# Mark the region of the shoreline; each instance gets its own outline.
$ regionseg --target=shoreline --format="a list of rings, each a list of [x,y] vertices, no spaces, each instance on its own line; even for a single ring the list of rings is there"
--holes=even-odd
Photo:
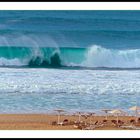
[[[80,128],[75,127],[75,125],[74,124],[62,125],[54,125],[51,123],[56,122],[57,122],[58,118],[58,116],[57,115],[43,114],[0,114],[0,130],[80,130]],[[116,117],[114,116],[108,116],[107,123],[101,127],[98,127],[93,130],[133,130],[129,128],[123,128],[116,126],[110,121],[115,120],[116,120]],[[88,118],[82,117],[81,116],[80,121],[85,123],[88,124],[93,124],[98,121],[98,123],[102,123],[105,120],[106,116],[94,116],[90,117],[86,117]],[[61,123],[64,120],[68,120],[66,121],[73,122],[78,121],[79,117],[78,115],[61,115],[60,120]],[[120,116],[119,119],[120,120],[124,122],[124,124],[130,125],[129,121],[136,118],[133,116]],[[136,125],[140,127],[140,123]]]

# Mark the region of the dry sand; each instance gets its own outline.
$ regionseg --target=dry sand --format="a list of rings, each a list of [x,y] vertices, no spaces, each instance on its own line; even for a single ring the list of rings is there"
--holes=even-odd
[[[52,125],[53,120],[54,121],[57,121],[57,115],[38,114],[1,114],[0,117],[0,130],[79,130],[76,128],[74,128],[74,125],[68,125],[64,126],[58,125]],[[111,120],[116,120],[116,117],[111,116],[109,117],[108,118],[108,122],[105,126],[94,129],[97,130],[124,130],[124,129],[114,126],[111,122]],[[68,119],[70,121],[74,121],[78,120],[78,116],[72,115],[64,115],[60,118],[62,122],[64,119]],[[100,122],[105,119],[105,116],[93,116],[95,117],[91,117],[91,122],[93,123],[98,120]],[[132,119],[134,119],[134,117],[127,116],[119,117],[119,119],[127,123]],[[89,123],[89,118],[85,119],[86,118],[81,117],[81,120],[87,122],[85,123]]]

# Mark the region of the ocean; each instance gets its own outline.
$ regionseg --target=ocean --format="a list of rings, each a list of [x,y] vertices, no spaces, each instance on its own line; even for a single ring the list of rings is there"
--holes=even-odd
[[[55,10],[51,11],[18,11],[14,11],[0,11],[0,113],[50,113],[57,109],[63,109],[69,112],[83,111],[84,112],[98,112],[103,109],[123,109],[127,111],[131,106],[140,105],[140,11],[102,11],[59,11]]]

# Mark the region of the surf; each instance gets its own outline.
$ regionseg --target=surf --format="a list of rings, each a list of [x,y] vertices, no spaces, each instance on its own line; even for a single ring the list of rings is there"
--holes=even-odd
[[[35,47],[18,47],[13,46],[9,47],[3,46],[0,47],[0,66],[3,67],[9,66],[18,67],[22,67],[24,66],[29,68],[32,67],[38,67],[36,68],[43,67],[45,68],[50,67],[55,68],[55,67],[59,68],[60,67],[71,67],[92,68],[129,68],[131,69],[140,68],[140,49],[110,49],[97,45],[92,45],[92,46],[84,48],[64,47]]]

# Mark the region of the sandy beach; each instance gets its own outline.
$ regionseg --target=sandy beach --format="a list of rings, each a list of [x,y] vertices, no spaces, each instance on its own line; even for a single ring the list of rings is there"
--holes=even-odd
[[[52,125],[52,122],[57,121],[57,115],[38,114],[37,114],[1,114],[0,117],[0,130],[81,130],[78,128],[76,128],[74,124],[60,125]],[[113,116],[109,116],[106,124],[100,127],[95,128],[95,130],[126,130],[126,129],[116,126],[112,124],[111,120],[115,120],[117,118]],[[87,125],[91,120],[91,124],[97,121],[98,119],[98,122],[102,122],[105,118],[105,116],[95,116],[90,118],[84,119],[86,118],[81,117],[81,121],[86,122]],[[74,115],[62,115],[60,119],[60,121],[62,121],[66,119],[71,122],[77,121],[78,120],[78,116]],[[131,119],[134,119],[134,117],[128,116],[119,117],[119,120],[121,120],[125,122],[125,124],[128,124]],[[140,125],[140,124],[138,124],[136,125]]]

